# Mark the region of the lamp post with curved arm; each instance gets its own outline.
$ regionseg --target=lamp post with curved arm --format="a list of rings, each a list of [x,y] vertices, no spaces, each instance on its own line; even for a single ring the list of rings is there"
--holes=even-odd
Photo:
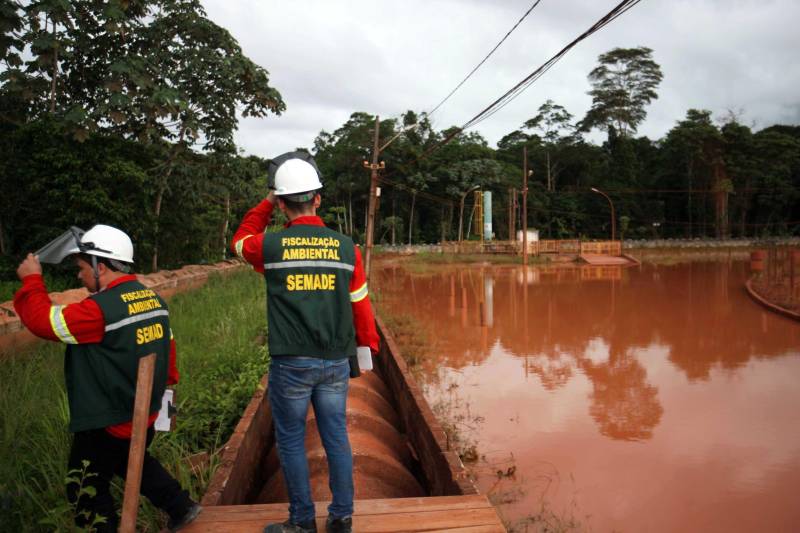
[[[613,204],[610,198],[607,194],[600,190],[592,186],[591,191],[595,192],[604,196],[609,203],[610,207],[611,215],[611,242],[615,241],[615,217]]]
[[[463,214],[465,198],[468,193],[477,189],[481,186],[480,185],[476,185],[466,190],[461,196],[460,201],[460,207],[459,224],[458,235],[459,251],[461,246],[462,238],[462,234]]]

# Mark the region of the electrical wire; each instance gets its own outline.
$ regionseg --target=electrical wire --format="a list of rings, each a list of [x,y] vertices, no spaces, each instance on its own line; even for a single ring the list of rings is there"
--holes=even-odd
[[[436,112],[475,72],[486,62],[520,24],[530,14],[532,10],[538,6],[541,0],[536,0],[524,14],[494,47],[469,73],[452,91],[429,112],[426,114],[429,116]]]
[[[577,44],[601,29],[638,4],[642,0],[623,0],[588,29],[568,44],[542,65],[460,127],[455,129],[452,133],[421,155],[419,159],[427,157],[434,151],[448,143],[459,134],[465,130],[476,125],[492,115],[513,100],[546,72]]]
[[[463,125],[462,130],[472,127],[488,118],[512,101],[543,75],[577,44],[601,29],[638,4],[642,0],[624,0],[587,30],[563,48],[546,62],[482,111]]]
[[[446,198],[426,192],[417,190],[409,186],[392,180],[384,176],[379,175],[377,179],[382,183],[406,191],[419,197],[424,198],[439,204],[451,206],[454,205],[454,201],[450,199]]]
[[[451,92],[430,111],[423,113],[423,116],[430,117],[436,111],[489,59],[489,58],[503,43],[510,35],[542,0],[536,0],[520,19],[514,25],[506,34],[483,59],[470,72]],[[402,134],[418,126],[420,121],[418,121],[404,128],[383,144],[378,151],[380,153]]]

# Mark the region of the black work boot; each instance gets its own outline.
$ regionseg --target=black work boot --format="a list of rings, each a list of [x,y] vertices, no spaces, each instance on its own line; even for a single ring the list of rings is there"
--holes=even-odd
[[[265,527],[263,531],[265,533],[317,533],[316,521],[312,519],[306,522],[298,523],[294,523],[288,520],[281,524],[270,524]]]
[[[329,516],[326,522],[326,533],[352,533],[352,517],[340,518],[333,518]]]

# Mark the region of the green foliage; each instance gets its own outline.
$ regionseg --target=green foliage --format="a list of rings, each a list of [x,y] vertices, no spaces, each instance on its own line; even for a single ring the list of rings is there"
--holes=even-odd
[[[36,250],[73,225],[87,229],[98,222],[120,227],[130,235],[134,243],[137,271],[149,271],[154,250],[154,205],[161,179],[157,170],[166,148],[109,135],[89,134],[82,143],[74,139],[63,122],[45,118],[8,131],[0,144],[0,170],[4,177],[3,192],[0,196],[0,239],[6,259],[0,265],[0,281],[16,283],[14,271],[18,262],[27,252]],[[160,245],[161,265],[168,268],[190,263],[201,263],[223,259],[238,220],[265,192],[264,161],[255,157],[231,156],[217,153],[205,155],[187,152],[171,175],[172,185],[163,191],[165,208],[160,217],[160,230],[171,237]],[[68,278],[73,280],[74,272],[67,266]]]
[[[169,302],[172,328],[175,334],[181,379],[176,388],[178,408],[177,427],[169,433],[157,433],[150,450],[196,499],[202,495],[213,471],[221,445],[226,442],[267,368],[268,356],[264,347],[264,280],[248,271],[222,277],[213,277],[200,289],[174,296]],[[11,353],[0,354],[0,434],[0,531],[71,531],[74,508],[67,501],[64,479],[81,479],[65,470],[71,438],[67,430],[69,415],[63,375],[63,344],[41,342]],[[144,501],[136,531],[153,532],[161,530],[165,521],[163,515]],[[187,457],[201,452],[208,452],[211,460],[199,470],[192,470]],[[113,491],[121,504],[121,485],[119,481]],[[36,523],[44,516],[46,523]]]
[[[76,485],[75,500],[65,502],[53,508],[47,509],[44,517],[37,522],[40,524],[49,527],[51,531],[62,532],[81,531],[85,530],[94,531],[98,526],[107,522],[108,517],[97,515],[92,516],[87,510],[77,511],[77,502],[83,497],[94,498],[96,494],[96,488],[85,484],[86,479],[97,476],[97,474],[88,472],[89,461],[83,459],[81,468],[68,471],[64,482],[65,486]],[[79,517],[88,522],[86,528],[79,528],[74,525],[74,517]]]
[[[254,116],[283,112],[281,96],[269,84],[267,72],[248,60],[228,32],[208,20],[198,0],[31,2],[4,0],[0,4],[4,33],[0,45],[0,61],[7,67],[0,74],[0,173],[5,179],[0,197],[0,253],[11,266],[72,224],[84,227],[100,222],[120,226],[134,237],[138,271],[223,259],[240,216],[264,197],[265,160],[235,155],[232,139],[237,107]],[[589,191],[592,186],[606,192],[613,201],[618,226],[625,217],[629,237],[711,237],[792,234],[800,232],[800,221],[798,127],[776,125],[756,133],[737,122],[734,114],[720,128],[705,110],[690,110],[662,140],[632,137],[663,76],[649,49],[642,47],[607,51],[591,74],[593,108],[577,125],[568,109],[548,99],[493,149],[479,133],[449,128],[435,130],[428,116],[411,110],[380,122],[381,197],[376,216],[376,242],[435,242],[456,239],[474,207],[472,189],[493,191],[492,217],[497,238],[507,239],[512,193],[521,205],[523,148],[528,153],[528,224],[549,238],[606,238],[610,232],[610,213],[605,199]],[[312,151],[323,174],[323,202],[319,213],[327,224],[363,243],[368,208],[369,172],[362,163],[372,160],[375,115],[355,111],[339,129],[317,135]],[[579,132],[594,127],[608,130],[608,140],[600,146],[585,141]],[[0,291],[9,295],[15,282],[12,267],[1,267]],[[523,226],[519,209],[512,214],[517,230]],[[206,153],[192,149],[202,142]]]
[[[600,64],[589,73],[589,80],[594,88],[589,93],[592,97],[592,105],[580,127],[586,131],[594,127],[606,129],[612,126],[623,136],[634,133],[646,116],[645,106],[658,97],[655,91],[663,78],[660,66],[652,58],[652,50],[646,47],[628,48],[616,48],[599,56],[598,60]]]
[[[53,226],[66,216],[102,215],[102,222],[139,220],[147,230],[138,236],[139,252],[148,251],[152,271],[159,267],[159,251],[166,263],[192,259],[182,253],[169,256],[175,235],[162,239],[161,234],[176,227],[162,211],[180,211],[183,201],[172,202],[171,193],[184,194],[187,187],[214,191],[213,201],[226,204],[222,214],[216,214],[215,244],[190,242],[191,257],[224,256],[224,239],[231,220],[231,199],[243,190],[232,137],[238,123],[237,108],[246,116],[263,117],[286,109],[280,93],[269,85],[268,72],[247,58],[231,34],[208,19],[199,0],[150,0],[142,1],[46,0],[34,2],[3,0],[0,9],[4,33],[0,45],[0,121],[3,133],[16,136],[15,127],[27,132],[27,125],[40,125],[59,138],[54,142],[41,137],[15,144],[5,160],[10,169],[25,163],[28,154],[37,154],[30,166],[38,172],[19,171],[14,177],[35,188],[59,191],[38,198],[71,213],[48,220]],[[15,217],[4,213],[0,226],[0,255],[20,250],[3,240],[31,234],[10,226]],[[204,160],[191,150],[196,144],[213,154]],[[59,179],[49,179],[45,158],[49,158]],[[6,205],[20,205],[18,194],[9,194]],[[122,153],[114,154],[108,144],[126,144]],[[92,144],[86,150],[70,145],[70,141]],[[62,196],[80,200],[77,204],[64,203]],[[204,204],[200,210],[219,211]],[[146,194],[131,194],[130,187]],[[204,226],[190,228],[196,234]]]
[[[243,55],[238,44],[227,31],[210,21],[198,0],[164,0],[96,2],[92,0],[18,2],[3,0],[2,11],[6,21],[1,60],[5,61],[0,98],[8,97],[19,104],[15,119],[33,120],[54,114],[63,118],[75,137],[83,140],[88,132],[103,130],[152,142],[166,139],[189,143],[203,139],[205,148],[230,151],[237,120],[235,112],[238,105],[242,106],[244,116],[264,116],[269,112],[278,114],[286,108],[279,93],[269,85],[268,73]],[[30,46],[30,56],[23,53]]]

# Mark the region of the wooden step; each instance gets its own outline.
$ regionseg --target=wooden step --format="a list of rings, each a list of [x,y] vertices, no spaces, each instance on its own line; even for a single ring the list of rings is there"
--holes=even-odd
[[[368,533],[452,531],[461,533],[474,532],[502,532],[506,531],[495,509],[484,495],[453,496],[362,500],[354,501],[353,531]],[[288,516],[288,504],[278,504],[215,506],[205,507],[197,520],[180,531],[187,533],[260,533],[266,524],[285,521]],[[328,502],[315,502],[318,531],[324,532]]]

